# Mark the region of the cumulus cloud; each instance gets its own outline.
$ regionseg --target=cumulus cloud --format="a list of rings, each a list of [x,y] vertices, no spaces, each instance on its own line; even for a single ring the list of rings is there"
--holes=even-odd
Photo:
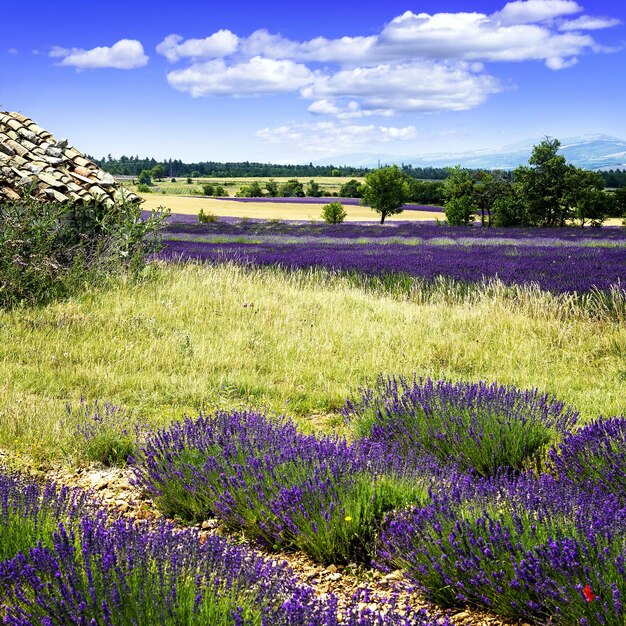
[[[247,61],[230,65],[221,59],[194,64],[187,68],[170,72],[167,76],[168,83],[176,89],[188,93],[193,97],[208,96],[246,96],[276,94],[293,91],[311,82],[313,74],[306,66],[287,60],[275,60],[256,56]]]
[[[364,148],[375,143],[388,143],[414,140],[419,136],[415,127],[411,125],[402,127],[351,124],[332,121],[312,123],[294,123],[272,128],[265,128],[256,132],[257,137],[270,144],[291,145],[311,153],[328,154],[340,154],[347,151]]]
[[[512,2],[508,2],[501,11],[495,13],[493,17],[497,20],[506,24],[526,24],[551,20],[555,18],[578,13],[584,10],[578,3],[572,0],[517,0]]]
[[[49,54],[50,57],[62,59],[59,65],[76,67],[78,69],[110,68],[121,69],[132,69],[145,66],[150,59],[144,52],[142,44],[138,40],[122,39],[110,47],[103,46],[87,50],[75,48],[68,49],[59,47],[53,47]]]
[[[567,20],[559,25],[559,30],[563,31],[584,30],[599,30],[616,26],[622,23],[620,20],[615,18],[587,16],[581,16],[573,20]]]
[[[326,103],[324,107],[330,112],[330,106],[336,98],[359,98],[362,110],[387,111],[415,111],[428,112],[444,110],[464,110],[475,107],[485,101],[487,95],[501,90],[500,84],[491,76],[473,73],[467,64],[445,64],[425,61],[395,65],[383,64],[373,67],[361,67],[342,70],[332,75],[317,75],[312,84],[302,89],[302,96]]]
[[[167,58],[167,60],[173,63],[183,58],[203,59],[224,57],[234,53],[238,46],[239,38],[229,30],[223,29],[203,39],[189,39],[185,40],[182,36],[175,34],[168,35],[164,40],[157,45],[156,51]]]
[[[15,48],[9,48],[7,51],[7,53],[12,55],[16,55],[18,54],[18,50]]]
[[[193,96],[246,96],[290,92],[310,101],[307,111],[318,116],[330,116],[342,121],[375,116],[389,116],[410,112],[459,111],[479,106],[491,95],[503,90],[503,85],[489,73],[486,64],[495,63],[539,61],[552,70],[563,70],[576,64],[584,54],[610,51],[597,43],[590,33],[620,23],[617,19],[588,15],[575,0],[512,0],[496,12],[416,13],[409,10],[394,18],[373,35],[332,38],[319,37],[299,42],[261,28],[244,38],[222,29],[204,39],[185,39],[179,35],[168,35],[156,49],[172,63],[191,58],[188,66],[168,72],[169,85]]]

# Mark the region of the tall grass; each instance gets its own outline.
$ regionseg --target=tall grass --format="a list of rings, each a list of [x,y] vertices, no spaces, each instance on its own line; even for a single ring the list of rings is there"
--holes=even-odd
[[[470,289],[444,283],[428,287],[417,282],[401,286],[314,270],[291,273],[279,269],[189,265],[179,266],[150,266],[140,284],[120,276],[108,290],[92,288],[77,298],[35,309],[24,307],[0,312],[0,446],[20,450],[38,458],[85,455],[76,450],[76,411],[68,415],[65,407],[99,399],[132,410],[157,426],[198,410],[233,409],[252,406],[295,416],[304,428],[335,427],[342,421],[338,414],[347,396],[373,380],[379,373],[453,379],[494,381],[523,388],[537,387],[579,410],[583,418],[624,413],[626,393],[626,327],[616,315],[603,315],[601,311],[620,310],[614,299],[593,315],[566,297],[553,297],[531,289],[512,292],[496,284]]]

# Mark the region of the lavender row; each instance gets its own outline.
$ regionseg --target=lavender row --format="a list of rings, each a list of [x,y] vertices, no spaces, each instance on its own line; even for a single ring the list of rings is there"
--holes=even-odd
[[[500,240],[512,240],[520,243],[540,241],[556,245],[571,243],[576,244],[611,243],[626,245],[626,229],[618,227],[588,228],[541,228],[484,228],[478,225],[468,227],[439,224],[432,222],[412,222],[388,223],[383,226],[375,223],[345,223],[333,225],[324,223],[300,223],[285,221],[254,220],[237,218],[220,218],[217,222],[199,225],[196,216],[176,214],[172,214],[165,232],[175,234],[183,233],[203,235],[228,236],[263,236],[320,237],[350,239],[376,239],[395,238],[428,240],[433,239],[448,239],[454,241],[466,241],[473,240],[496,243]]]
[[[389,454],[383,447],[368,442],[365,446],[334,437],[317,437],[300,433],[291,421],[284,419],[271,420],[257,411],[221,412],[175,423],[153,435],[141,449],[134,468],[136,484],[148,492],[165,514],[193,521],[216,517],[231,530],[242,531],[268,549],[302,550],[318,562],[335,563],[369,559],[373,536],[385,512],[419,500],[425,496],[431,472],[413,468],[409,477],[405,475],[406,464],[402,456]]]
[[[349,626],[415,625],[420,626],[449,626],[449,620],[432,618],[422,611],[416,611],[392,598],[380,613],[360,608],[370,600],[365,593],[356,595],[349,606],[339,609],[337,597],[331,594],[320,599],[312,587],[300,583],[285,562],[270,561],[246,547],[191,529],[178,529],[168,522],[134,522],[127,519],[113,518],[102,510],[85,513],[86,500],[49,485],[43,488],[19,476],[0,473],[0,492],[3,506],[0,516],[0,618],[5,624],[24,626],[38,624],[100,624],[114,626],[132,624],[194,624],[266,626],[337,626],[340,622]],[[42,518],[55,521],[54,526],[43,528]],[[19,530],[21,542],[14,541]]]
[[[473,283],[496,278],[508,285],[536,284],[542,289],[555,293],[572,292],[584,293],[595,289],[606,290],[618,285],[626,285],[626,249],[598,247],[510,246],[441,246],[426,244],[416,246],[364,244],[343,245],[308,242],[304,244],[252,244],[230,243],[216,244],[187,241],[167,241],[158,258],[176,261],[195,260],[213,262],[234,262],[262,266],[278,266],[294,269],[320,267],[335,271],[352,272],[376,276],[403,274],[431,281],[441,276],[466,283]]]
[[[568,434],[577,423],[579,414],[547,394],[540,394],[537,389],[519,390],[514,387],[482,382],[472,383],[425,379],[408,379],[380,376],[374,388],[363,390],[360,399],[347,402],[344,412],[357,436],[379,443],[392,454],[426,456],[433,455],[441,465],[455,464],[463,470],[487,476],[510,470],[517,471],[545,446],[557,437]]]

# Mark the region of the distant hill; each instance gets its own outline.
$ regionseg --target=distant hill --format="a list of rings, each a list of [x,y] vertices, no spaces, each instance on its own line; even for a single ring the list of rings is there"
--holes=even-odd
[[[458,165],[469,168],[500,169],[511,169],[527,163],[534,145],[540,142],[542,138],[509,145],[498,149],[489,149],[456,153],[437,153],[412,156],[400,156],[385,154],[355,153],[335,156],[315,161],[314,165],[323,165],[332,163],[355,167],[371,168],[380,165],[403,164],[418,167],[439,167]],[[578,167],[594,170],[626,169],[626,141],[606,135],[586,135],[581,137],[567,138],[559,138],[561,145],[560,153],[564,155],[567,161]]]

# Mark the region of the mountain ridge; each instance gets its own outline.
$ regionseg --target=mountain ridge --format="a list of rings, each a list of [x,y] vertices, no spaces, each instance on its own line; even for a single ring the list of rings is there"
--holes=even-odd
[[[313,161],[314,165],[336,164],[357,167],[377,167],[379,163],[383,165],[403,164],[415,167],[441,167],[458,165],[469,168],[500,169],[513,169],[528,162],[533,146],[540,142],[542,138],[532,140],[526,140],[507,145],[500,148],[487,148],[455,153],[435,153],[419,155],[400,155],[365,153],[350,153],[329,158]],[[626,141],[619,138],[603,134],[590,134],[577,137],[560,138],[561,146],[559,153],[565,156],[566,160],[577,167],[593,170],[626,169]]]

